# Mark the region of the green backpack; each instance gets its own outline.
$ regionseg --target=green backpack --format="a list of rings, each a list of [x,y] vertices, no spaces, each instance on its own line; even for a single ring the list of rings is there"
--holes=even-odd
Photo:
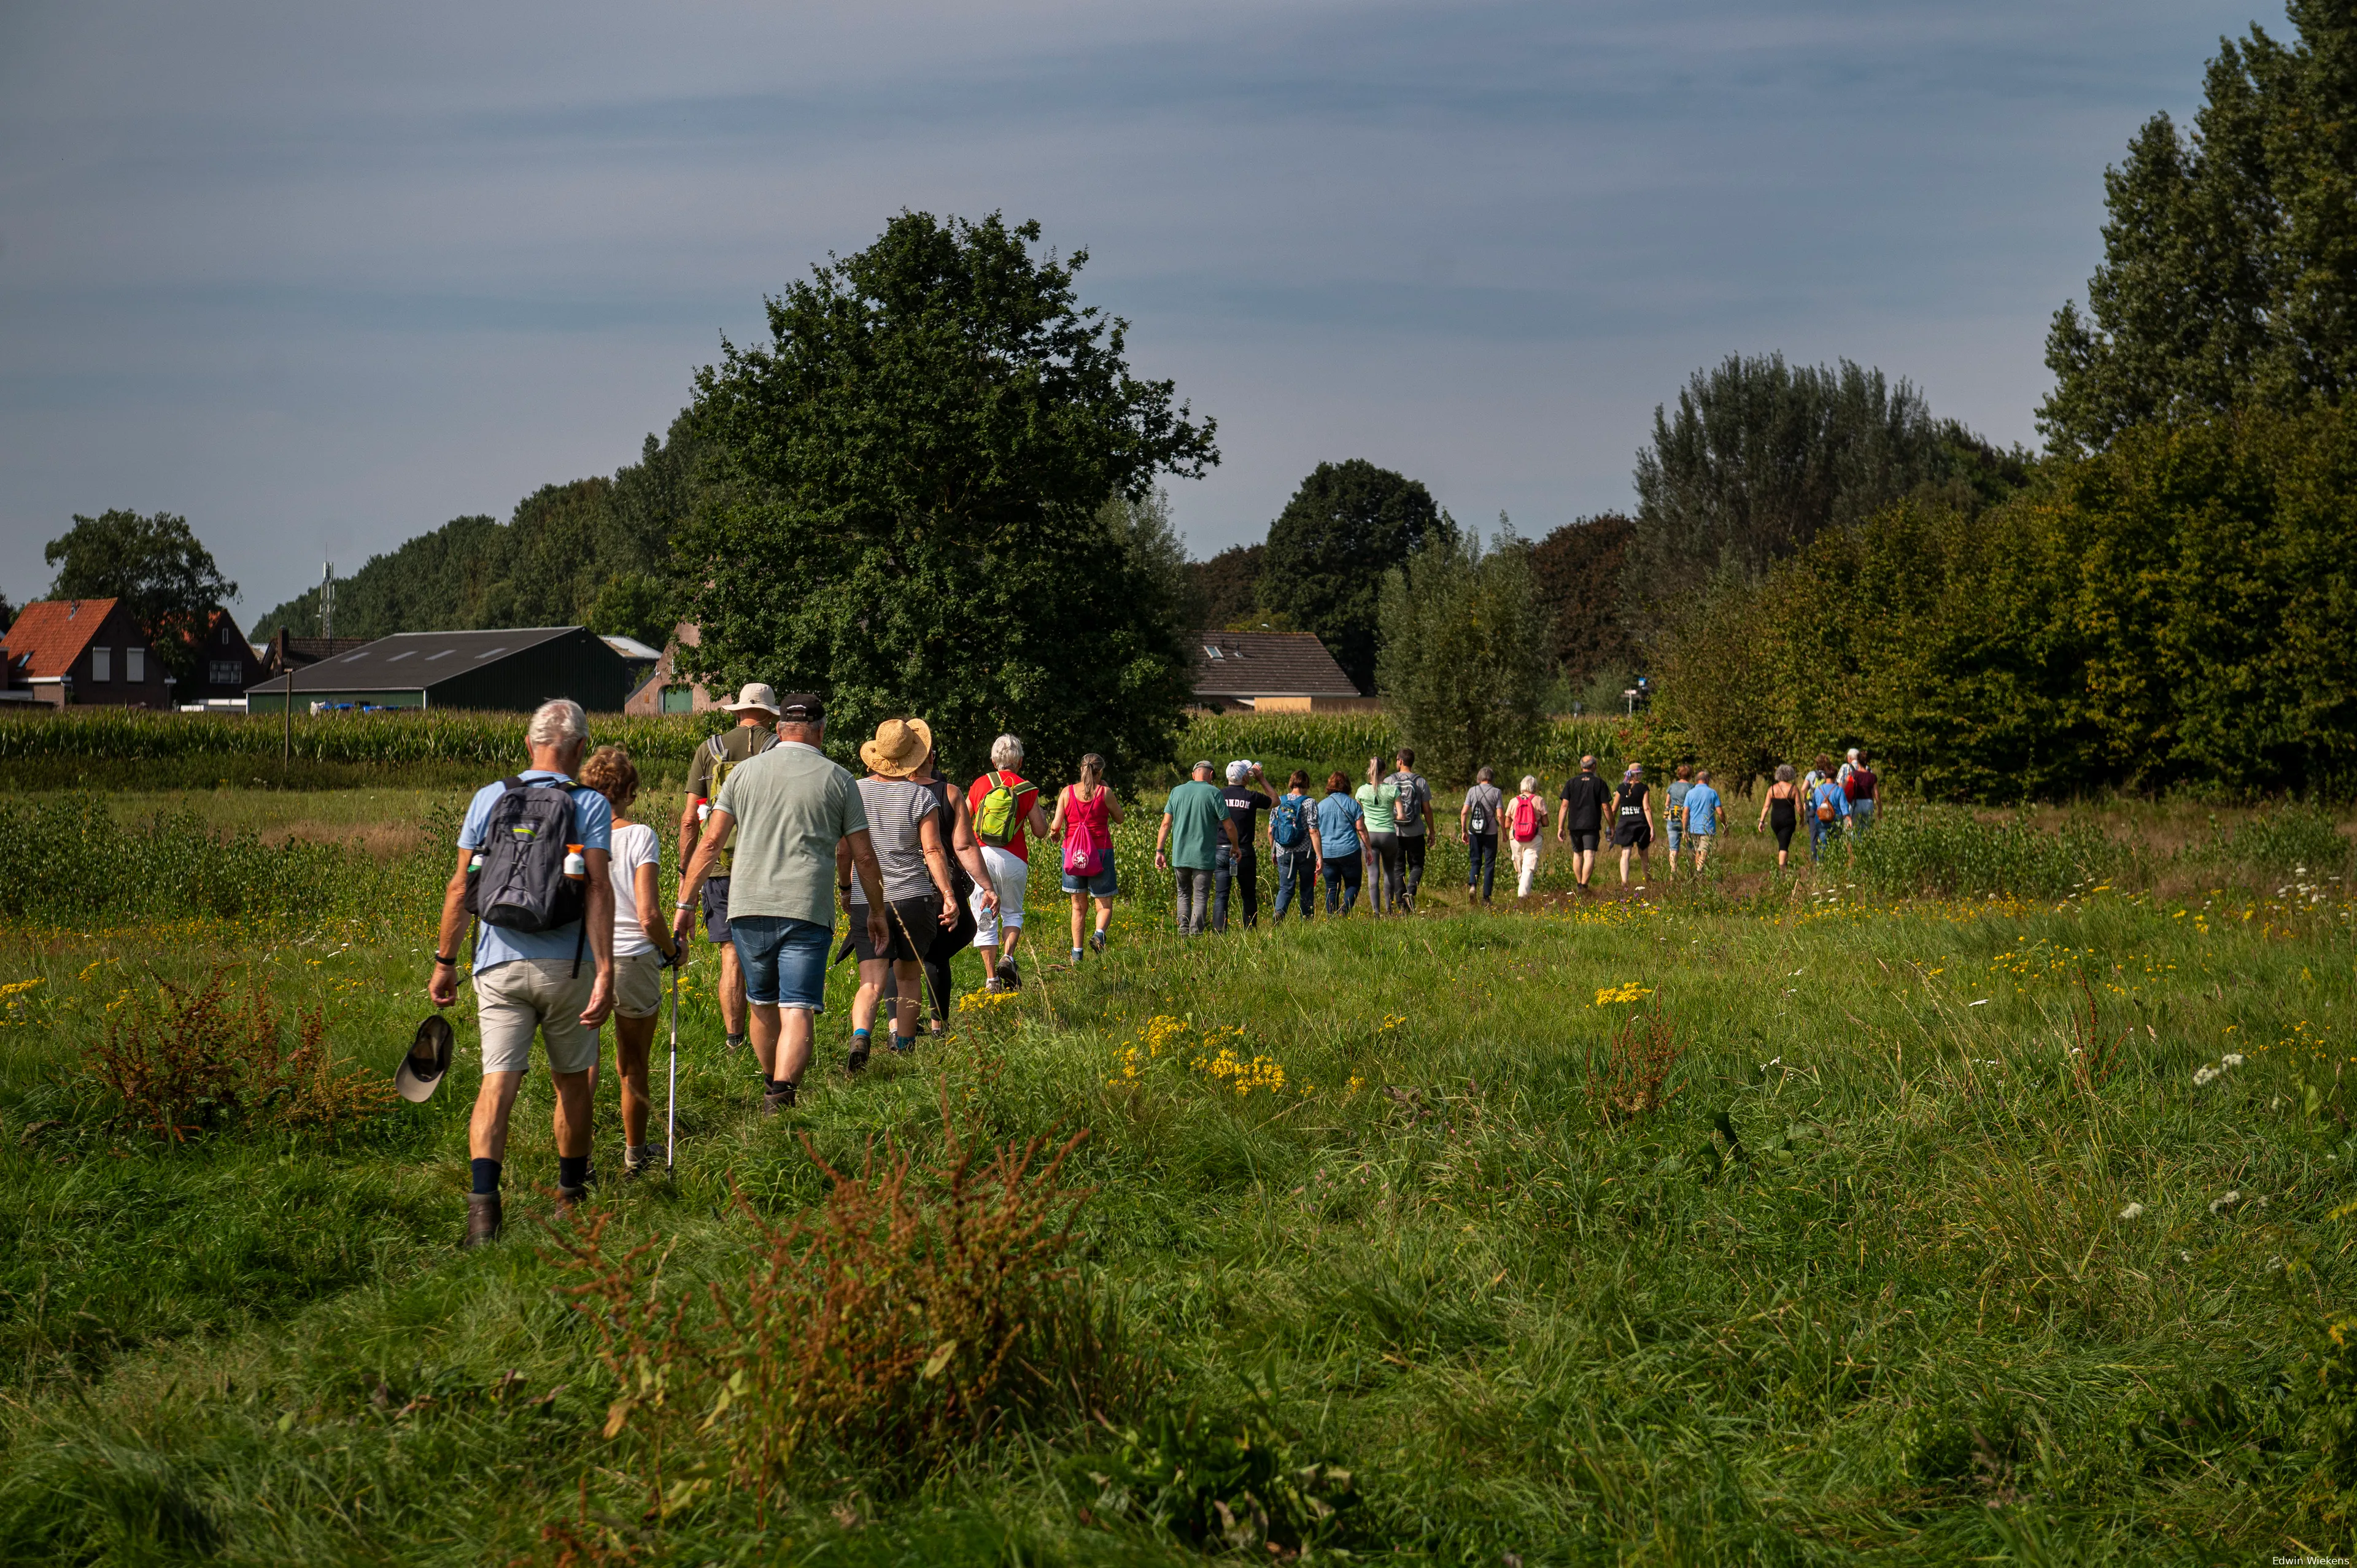
[[[1021,791],[1031,787],[1026,780],[996,769],[989,777],[993,787],[986,792],[974,815],[974,832],[983,843],[993,847],[1006,848],[1021,830],[1022,822],[1018,809]]]
[[[725,779],[741,761],[726,756],[726,733],[710,736],[706,744],[713,761],[705,796],[698,814],[700,821],[708,818],[711,807],[717,802]],[[711,875],[728,876],[733,869],[734,843],[722,850]],[[764,733],[746,760],[772,749],[778,743],[774,733]]]

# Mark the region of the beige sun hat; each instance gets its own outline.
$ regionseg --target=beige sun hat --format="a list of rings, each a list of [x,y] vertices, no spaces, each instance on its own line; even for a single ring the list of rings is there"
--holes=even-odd
[[[921,718],[892,718],[880,724],[873,739],[861,745],[859,757],[873,774],[887,778],[908,779],[921,768],[933,746],[930,726]]]
[[[723,710],[733,714],[749,711],[761,711],[775,718],[780,711],[777,697],[772,688],[767,683],[747,683],[741,690],[736,702],[719,704]]]

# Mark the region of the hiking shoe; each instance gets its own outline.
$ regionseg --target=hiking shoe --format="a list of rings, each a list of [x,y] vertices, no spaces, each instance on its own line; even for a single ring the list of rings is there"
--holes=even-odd
[[[1007,989],[995,974],[986,981],[984,990],[986,994],[997,994]],[[1076,949],[1075,957],[1079,956]]]
[[[745,1036],[741,1035],[727,1035],[722,1036],[722,1043],[728,1047],[728,1054],[732,1057],[745,1048]]]
[[[587,1200],[588,1191],[586,1186],[578,1187],[557,1187],[555,1218],[565,1220],[572,1220],[577,1208]]]
[[[651,1145],[633,1148],[626,1146],[622,1161],[622,1174],[625,1178],[633,1178],[656,1166],[659,1163]]]
[[[1070,961],[1070,967],[1076,968],[1080,966],[1083,957],[1083,950],[1076,947],[1071,950]]]
[[[895,1034],[889,1036],[889,1049],[897,1055],[907,1055],[912,1053],[916,1047],[916,1036],[912,1036],[904,1037]]]
[[[994,977],[996,987],[1001,991],[1018,991],[1022,983],[1019,969],[1012,959],[1003,960],[997,966]]]
[[[845,1069],[847,1074],[856,1075],[866,1067],[870,1055],[870,1047],[866,1045],[856,1045],[850,1048],[845,1058]]]
[[[502,1228],[502,1208],[500,1194],[470,1194],[468,1197],[468,1230],[462,1247],[470,1248],[485,1245],[498,1239]]]
[[[1106,932],[1102,929],[1097,929],[1092,932],[1090,940],[1092,950],[1101,955],[1106,950]]]
[[[788,1084],[780,1090],[765,1091],[762,1105],[762,1114],[766,1117],[773,1117],[795,1106],[797,1099],[797,1085]]]

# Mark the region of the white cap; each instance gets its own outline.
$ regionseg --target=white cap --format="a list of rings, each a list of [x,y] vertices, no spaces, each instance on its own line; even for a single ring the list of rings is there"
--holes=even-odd
[[[1233,760],[1229,763],[1226,769],[1226,781],[1231,784],[1241,783],[1249,778],[1252,765],[1245,760]]]

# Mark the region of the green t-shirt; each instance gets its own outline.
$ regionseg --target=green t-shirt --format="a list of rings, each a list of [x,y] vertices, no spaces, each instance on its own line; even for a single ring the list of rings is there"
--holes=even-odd
[[[730,769],[715,805],[735,820],[732,844],[736,851],[728,896],[730,915],[789,917],[832,928],[834,918],[835,844],[849,832],[866,831],[869,824],[854,777],[807,744],[786,742]]]
[[[1229,821],[1226,804],[1219,789],[1206,782],[1190,779],[1173,789],[1165,807],[1172,825],[1168,848],[1169,861],[1174,867],[1209,871],[1215,867],[1217,847],[1226,838],[1222,827]]]
[[[726,774],[753,756],[764,753],[779,745],[773,727],[739,725],[698,746],[694,754],[685,791],[691,802],[710,800],[713,794],[713,779],[716,770],[723,775],[721,781],[725,785]],[[716,880],[730,876],[735,851],[733,845],[723,850],[711,875]],[[716,759],[715,743],[719,749]]]
[[[1355,792],[1355,798],[1362,808],[1369,833],[1391,833],[1396,832],[1393,808],[1399,797],[1399,786],[1389,782],[1379,785],[1361,785]]]

